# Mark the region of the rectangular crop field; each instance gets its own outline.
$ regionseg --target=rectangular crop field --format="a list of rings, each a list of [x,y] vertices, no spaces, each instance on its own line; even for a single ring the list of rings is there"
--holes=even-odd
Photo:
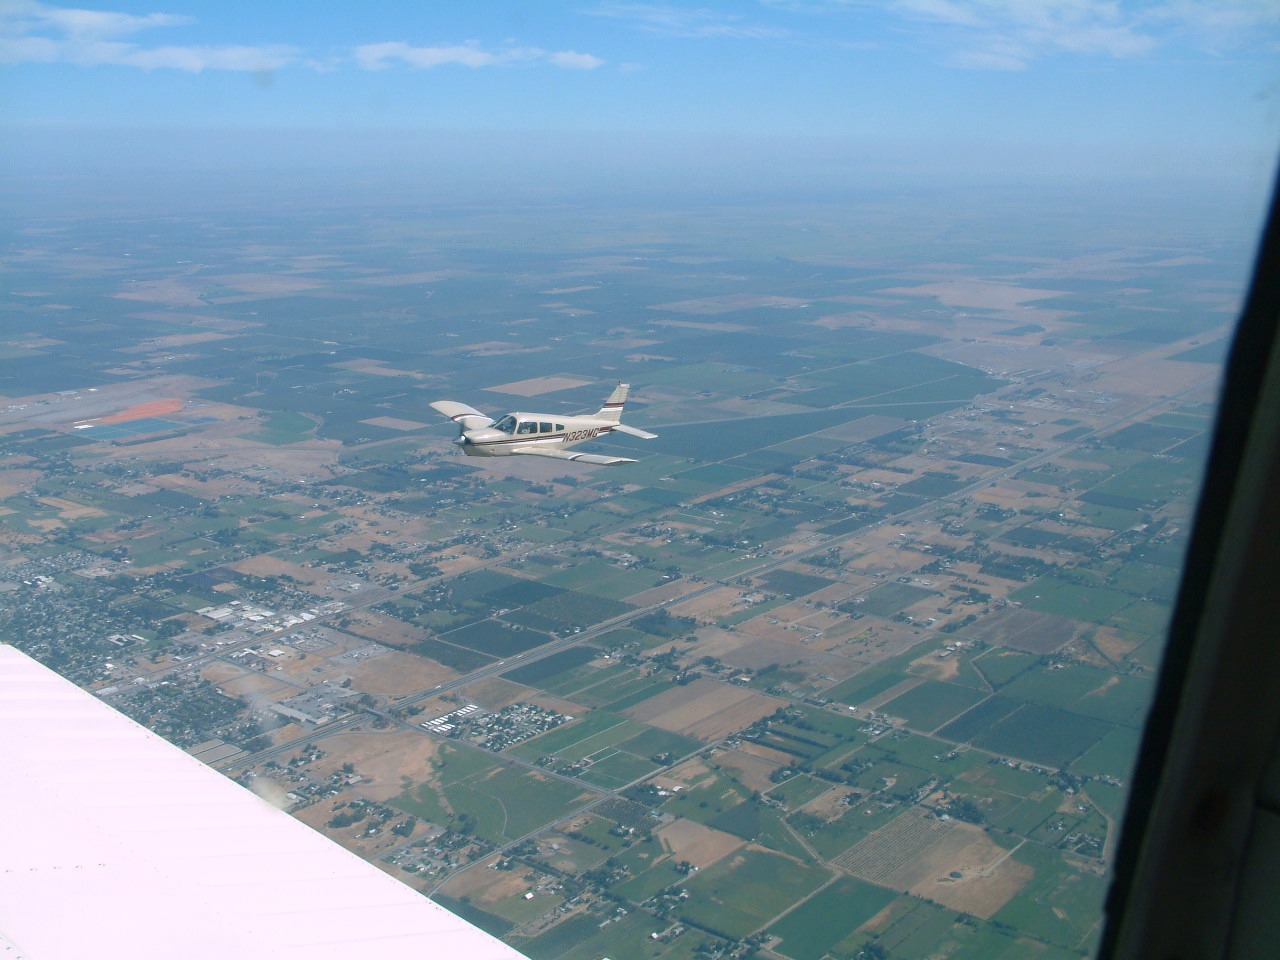
[[[690,896],[680,907],[681,914],[699,925],[733,938],[744,937],[765,925],[789,906],[820,887],[830,877],[825,869],[801,865],[781,856],[758,850],[747,850],[727,858],[696,874],[685,884]]]

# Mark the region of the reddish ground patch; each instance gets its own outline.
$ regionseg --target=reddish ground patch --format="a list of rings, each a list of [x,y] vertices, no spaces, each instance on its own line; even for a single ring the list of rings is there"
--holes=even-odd
[[[137,404],[117,413],[102,417],[98,422],[102,424],[111,424],[131,421],[151,417],[162,416],[179,412],[183,409],[184,401],[179,398],[168,398]]]

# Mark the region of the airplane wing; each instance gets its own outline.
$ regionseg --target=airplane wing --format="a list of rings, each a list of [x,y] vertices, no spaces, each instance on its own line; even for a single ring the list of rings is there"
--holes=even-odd
[[[431,408],[446,417],[460,424],[461,428],[465,430],[486,427],[494,423],[494,419],[465,404],[452,401],[437,401],[429,404]]]
[[[643,439],[656,439],[657,435],[622,423],[617,423],[612,426],[612,430],[633,436]]]
[[[570,450],[537,448],[530,448],[511,451],[515,454],[536,456],[588,464],[605,465],[613,465],[637,462],[633,459],[607,456],[595,454],[574,452]]]

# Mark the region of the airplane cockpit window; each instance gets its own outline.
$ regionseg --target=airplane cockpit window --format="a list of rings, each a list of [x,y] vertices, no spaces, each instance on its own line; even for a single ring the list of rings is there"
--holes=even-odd
[[[538,425],[537,422],[527,421],[525,422],[521,422],[516,432],[519,435],[532,435],[537,433],[538,429]]]
[[[495,429],[508,434],[512,434],[516,426],[516,421],[513,415],[508,415],[495,422],[492,426]]]

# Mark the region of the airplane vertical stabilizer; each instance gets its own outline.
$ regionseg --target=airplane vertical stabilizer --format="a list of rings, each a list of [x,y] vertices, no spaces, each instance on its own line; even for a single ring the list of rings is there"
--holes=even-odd
[[[628,396],[629,384],[619,383],[594,418],[615,423],[620,422],[622,411]]]

